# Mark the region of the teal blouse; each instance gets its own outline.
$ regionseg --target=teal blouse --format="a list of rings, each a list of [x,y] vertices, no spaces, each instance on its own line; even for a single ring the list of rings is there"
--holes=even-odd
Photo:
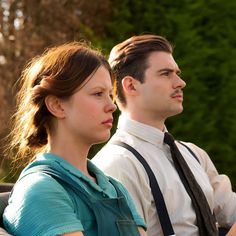
[[[93,213],[74,191],[56,180],[49,175],[41,172],[32,173],[21,178],[27,170],[34,166],[41,165],[48,165],[66,175],[70,175],[78,184],[90,194],[97,199],[108,198],[114,198],[118,196],[113,185],[109,182],[109,178],[91,162],[88,159],[88,170],[96,177],[97,183],[94,182],[75,167],[65,160],[55,155],[49,153],[45,153],[37,156],[36,160],[26,167],[22,173],[19,180],[15,186],[7,207],[4,212],[3,219],[4,225],[8,232],[14,235],[41,236],[49,236],[62,234],[67,232],[80,231],[86,232],[86,229],[91,228],[96,236],[96,227],[95,217]],[[127,201],[136,224],[145,228],[147,228],[143,220],[136,210],[132,200],[127,191],[120,182],[115,181],[118,187],[124,195]]]

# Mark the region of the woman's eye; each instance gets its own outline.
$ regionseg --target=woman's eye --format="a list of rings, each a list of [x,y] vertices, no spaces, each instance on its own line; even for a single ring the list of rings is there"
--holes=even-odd
[[[95,96],[102,96],[102,92],[97,92],[96,91]]]

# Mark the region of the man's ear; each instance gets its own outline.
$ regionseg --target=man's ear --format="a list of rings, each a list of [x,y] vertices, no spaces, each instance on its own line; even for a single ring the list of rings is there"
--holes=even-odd
[[[64,110],[61,105],[61,100],[55,96],[51,95],[47,95],[49,96],[46,96],[45,100],[45,104],[49,112],[54,116],[58,118],[64,118],[65,116]]]
[[[135,95],[137,92],[137,83],[138,83],[140,82],[136,80],[131,76],[126,76],[122,79],[122,83],[123,89],[126,94]]]

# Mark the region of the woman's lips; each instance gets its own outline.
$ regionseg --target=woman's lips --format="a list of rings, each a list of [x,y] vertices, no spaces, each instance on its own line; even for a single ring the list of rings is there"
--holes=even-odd
[[[113,119],[107,119],[107,120],[102,122],[102,124],[103,124],[108,127],[111,128],[113,123]]]

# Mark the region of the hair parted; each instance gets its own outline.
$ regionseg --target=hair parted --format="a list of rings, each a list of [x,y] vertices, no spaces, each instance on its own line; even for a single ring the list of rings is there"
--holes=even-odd
[[[109,62],[114,72],[116,81],[115,83],[116,91],[116,98],[119,102],[125,106],[126,102],[122,86],[122,79],[126,76],[131,76],[137,80],[143,83],[144,81],[144,74],[147,67],[147,59],[151,52],[162,51],[169,53],[173,53],[173,48],[169,41],[161,36],[149,34],[144,34],[142,35],[134,36],[118,44],[112,48],[109,58]]]
[[[35,154],[47,148],[48,130],[50,128],[50,122],[52,115],[48,110],[45,104],[45,98],[49,95],[53,95],[59,98],[69,98],[83,83],[90,76],[101,66],[105,66],[113,79],[113,75],[109,64],[105,57],[97,50],[91,48],[88,44],[80,42],[72,42],[46,49],[41,55],[31,59],[22,72],[19,82],[19,91],[17,95],[16,106],[16,112],[13,118],[13,124],[12,131],[9,137],[10,141],[8,151],[18,159],[26,159],[27,161],[34,158]]]

